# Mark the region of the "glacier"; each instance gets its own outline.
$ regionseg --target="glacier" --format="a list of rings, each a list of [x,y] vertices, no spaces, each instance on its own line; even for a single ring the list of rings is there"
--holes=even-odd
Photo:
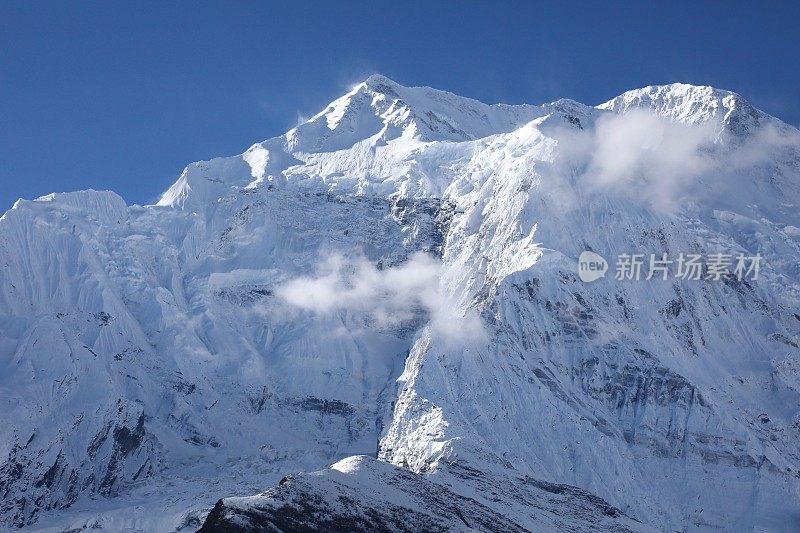
[[[568,99],[541,105],[491,105],[426,87],[408,87],[374,74],[299,126],[233,156],[190,164],[154,206],[129,205],[114,192],[87,190],[18,201],[0,220],[0,526],[27,530],[190,531],[303,530],[704,531],[798,531],[800,525],[800,132],[726,90],[680,84],[635,89],[594,108]],[[587,249],[609,258],[620,253],[758,253],[765,259],[758,280],[615,280],[611,275],[587,285],[577,277],[577,257]]]

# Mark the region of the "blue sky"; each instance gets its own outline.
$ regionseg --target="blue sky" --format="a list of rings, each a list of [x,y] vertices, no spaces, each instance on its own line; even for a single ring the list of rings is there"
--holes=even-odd
[[[800,124],[800,2],[574,2],[274,2],[88,2],[4,0],[0,3],[0,213],[18,197],[31,198],[54,191],[90,188],[117,190],[130,204],[154,201],[190,161],[238,153],[255,142],[281,133],[375,71],[408,85],[429,85],[489,102],[539,103],[565,97],[595,105],[631,88],[676,81],[710,85],[739,92],[760,108],[795,125]]]

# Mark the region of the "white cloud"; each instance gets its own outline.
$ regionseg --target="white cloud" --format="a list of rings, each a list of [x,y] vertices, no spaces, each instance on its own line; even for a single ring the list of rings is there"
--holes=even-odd
[[[441,262],[433,256],[419,252],[414,254],[403,264],[380,269],[363,255],[348,258],[340,254],[332,254],[325,257],[318,264],[314,275],[296,278],[285,283],[276,289],[276,295],[294,307],[322,315],[345,312],[365,314],[372,318],[378,327],[390,327],[415,318],[424,313],[428,317],[431,328],[446,342],[458,342],[477,338],[484,332],[481,322],[475,313],[462,313],[440,286]]]
[[[605,193],[639,200],[657,210],[673,212],[688,201],[697,200],[704,194],[716,194],[725,187],[729,178],[735,173],[748,172],[756,166],[787,159],[787,150],[797,150],[800,143],[796,130],[767,124],[743,138],[729,138],[720,143],[719,125],[713,122],[694,124],[676,122],[644,110],[633,110],[622,114],[609,113],[601,115],[592,129],[578,132],[573,129],[560,129],[553,132],[559,143],[562,156],[567,164],[579,163],[582,169],[577,176],[576,186],[590,193]]]
[[[591,189],[609,189],[638,197],[658,210],[672,210],[681,202],[695,179],[713,169],[716,163],[708,150],[712,147],[715,132],[712,124],[696,125],[677,123],[644,111],[633,111],[622,115],[610,114],[598,119],[594,133],[591,152],[585,174],[585,181]]]

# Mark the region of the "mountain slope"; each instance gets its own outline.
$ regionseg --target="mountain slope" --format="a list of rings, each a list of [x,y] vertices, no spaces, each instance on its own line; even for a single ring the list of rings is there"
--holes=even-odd
[[[619,510],[607,505],[598,498],[573,487],[541,483],[528,479],[483,480],[482,490],[494,490],[495,503],[485,500],[479,492],[467,497],[405,470],[364,456],[356,456],[339,461],[326,470],[284,478],[277,487],[257,496],[220,500],[210,514],[200,531],[297,531],[302,530],[335,531],[467,531],[483,530],[528,531],[533,525],[537,531],[613,531],[617,532],[648,531],[646,527],[623,516]],[[470,485],[469,472],[460,472],[461,490]],[[496,500],[502,500],[506,505],[499,506]]]
[[[185,530],[197,528],[216,501],[225,496],[255,494],[295,471],[317,471],[348,456],[370,455],[382,460],[348,459],[350,466],[301,475],[253,500],[225,499],[209,517],[208,527],[242,514],[270,521],[286,501],[310,501],[320,516],[392,518],[375,510],[427,501],[417,520],[445,513],[431,528],[477,527],[505,517],[512,528],[613,528],[794,530],[798,526],[800,407],[800,143],[797,131],[752,107],[735,93],[679,84],[632,91],[594,108],[567,99],[540,106],[492,106],[432,89],[407,87],[374,75],[300,126],[235,156],[190,164],[156,206],[128,206],[112,192],[61,193],[18,203],[0,219],[0,347],[0,517],[5,525],[50,529],[79,528]],[[764,260],[758,280],[614,280],[613,275],[586,285],[576,275],[577,256],[592,249],[613,263],[619,253],[760,253]],[[344,513],[322,487],[355,502]],[[553,483],[570,498],[551,497]]]

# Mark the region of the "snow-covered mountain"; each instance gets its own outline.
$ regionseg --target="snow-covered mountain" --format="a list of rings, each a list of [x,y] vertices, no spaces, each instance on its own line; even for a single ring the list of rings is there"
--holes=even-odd
[[[234,156],[190,164],[155,206],[129,206],[112,191],[80,191],[18,201],[0,220],[0,525],[57,531],[84,528],[139,531],[240,530],[256,527],[389,530],[798,530],[800,517],[800,133],[728,91],[678,84],[633,90],[594,108],[567,99],[543,105],[489,105],[434,89],[402,86],[382,76],[371,76],[302,125]],[[589,249],[612,261],[618,253],[762,255],[758,280],[614,280],[612,273],[590,285],[578,280],[577,257]]]

